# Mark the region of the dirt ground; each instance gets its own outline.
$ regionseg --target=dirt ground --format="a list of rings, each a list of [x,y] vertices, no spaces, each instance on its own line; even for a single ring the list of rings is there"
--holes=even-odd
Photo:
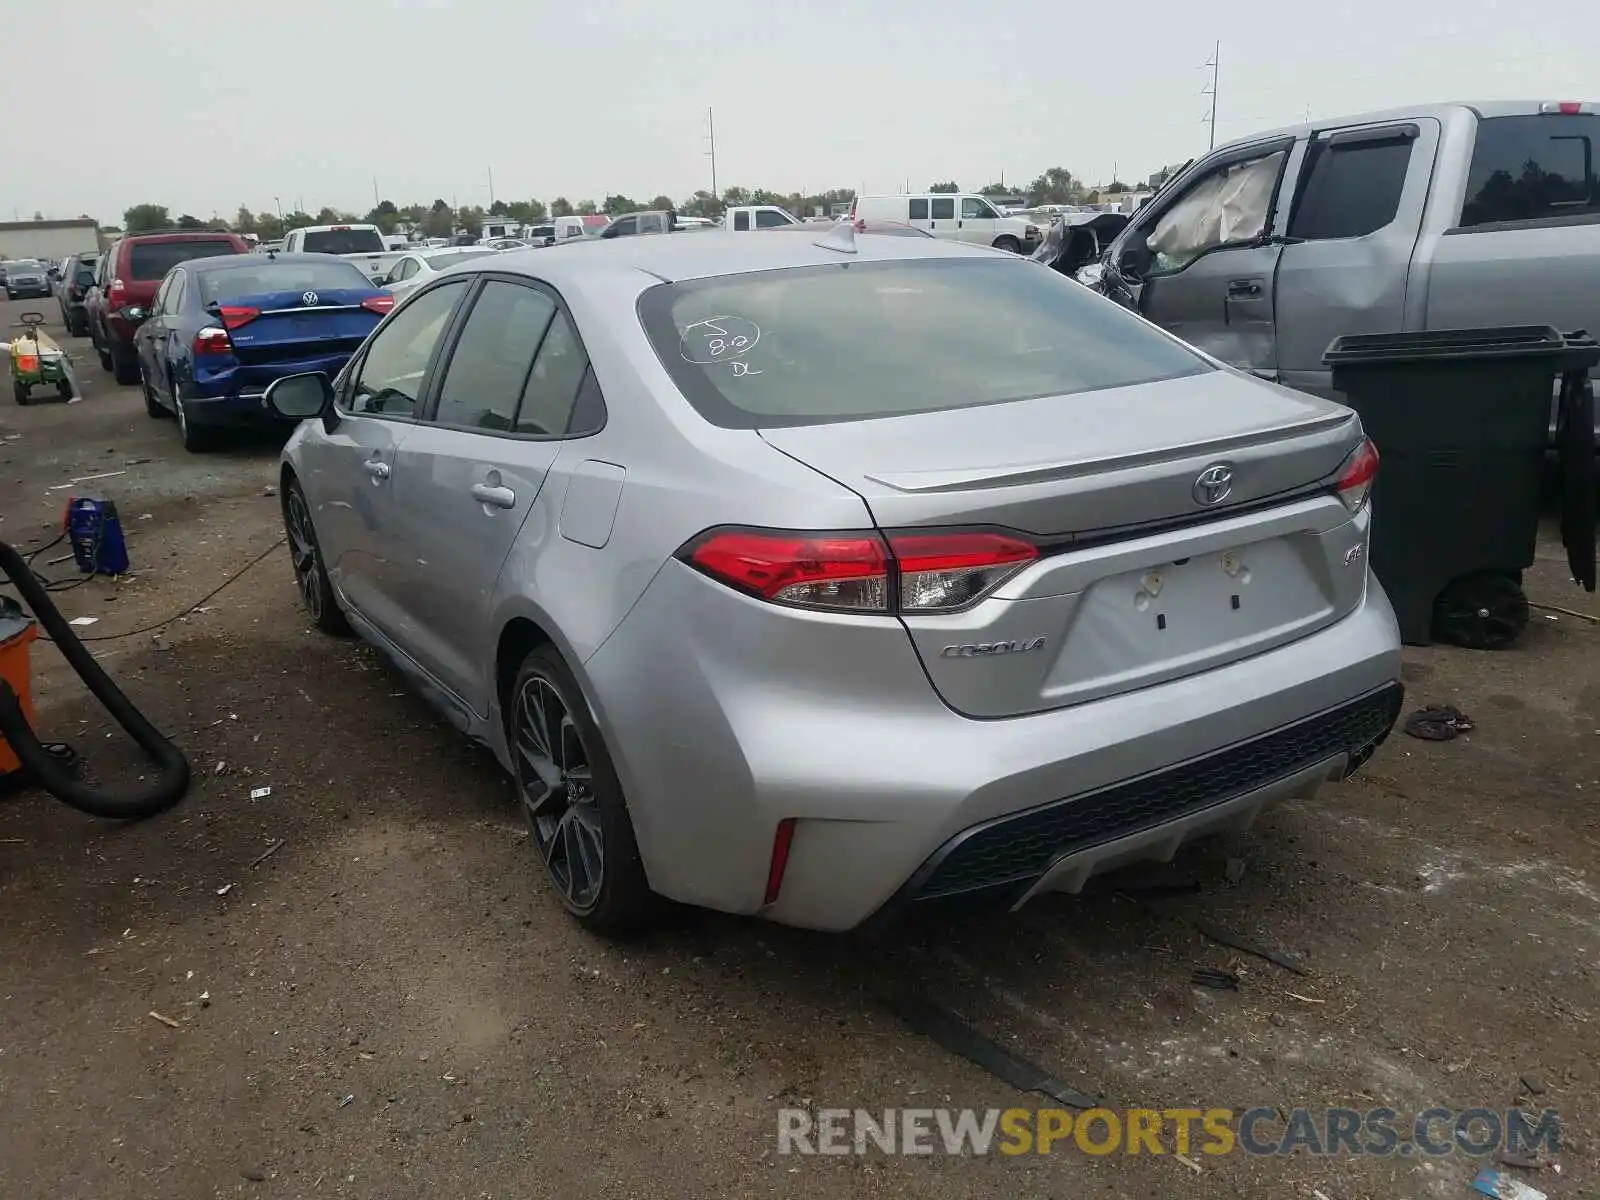
[[[541,877],[505,784],[490,758],[447,728],[364,646],[314,635],[296,606],[273,484],[277,446],[259,438],[194,457],[72,339],[86,398],[75,405],[0,406],[0,537],[26,548],[54,536],[66,494],[92,489],[116,501],[128,534],[134,575],[66,590],[59,599],[132,699],[190,754],[197,780],[184,803],[152,821],[122,826],[85,817],[33,791],[0,805],[0,1197],[922,1197],[1466,1197],[1481,1159],[1400,1154],[1386,1158],[1103,1156],[1060,1145],[1049,1157],[792,1157],[776,1153],[780,1106],[855,1108],[1042,1105],[906,1028],[886,1002],[908,991],[939,1002],[1008,1047],[1115,1107],[1388,1106],[1408,1116],[1429,1107],[1555,1107],[1562,1116],[1560,1170],[1512,1172],[1550,1196],[1600,1195],[1600,626],[1543,611],[1517,649],[1492,655],[1440,648],[1407,651],[1408,706],[1452,702],[1477,719],[1475,732],[1445,744],[1394,736],[1357,779],[1276,812],[1247,837],[1187,853],[1165,873],[1200,886],[1180,895],[1132,891],[1149,873],[1003,915],[912,928],[885,947],[700,913],[631,946],[597,942],[564,917]],[[140,761],[48,645],[36,648],[40,731],[79,747],[96,779],[132,780]],[[1566,577],[1559,548],[1547,543],[1528,583],[1535,601],[1600,613]],[[1201,938],[1198,917],[1305,960],[1305,978]],[[1197,965],[1237,971],[1238,992],[1192,987]],[[239,571],[199,612],[168,622]]]

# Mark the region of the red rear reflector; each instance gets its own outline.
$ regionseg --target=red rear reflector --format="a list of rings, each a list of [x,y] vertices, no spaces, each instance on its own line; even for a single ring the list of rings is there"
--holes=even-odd
[[[215,326],[200,329],[196,335],[192,344],[192,352],[197,356],[228,354],[232,353],[232,345],[226,330]]]
[[[786,870],[796,824],[796,818],[785,818],[779,822],[775,834],[764,903],[769,905],[775,902],[779,895]]]
[[[235,329],[247,324],[259,317],[261,311],[255,307],[239,306],[222,306],[218,311],[226,329],[230,330]]]
[[[370,297],[361,302],[361,307],[378,314],[385,314],[393,309],[395,301],[393,296],[387,293]]]
[[[1354,453],[1341,473],[1336,484],[1336,489],[1341,499],[1352,513],[1359,512],[1367,501],[1379,467],[1379,454],[1371,439],[1366,439]]]

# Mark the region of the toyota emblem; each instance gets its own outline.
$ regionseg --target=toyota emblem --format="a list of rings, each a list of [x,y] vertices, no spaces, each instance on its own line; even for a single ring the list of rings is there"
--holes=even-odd
[[[316,292],[312,291],[303,292],[301,299],[304,306],[309,307],[317,306],[319,302],[319,298]]]
[[[1220,463],[1209,466],[1197,478],[1192,489],[1193,498],[1200,506],[1214,506],[1228,497],[1231,492],[1233,477],[1233,469],[1230,465]]]

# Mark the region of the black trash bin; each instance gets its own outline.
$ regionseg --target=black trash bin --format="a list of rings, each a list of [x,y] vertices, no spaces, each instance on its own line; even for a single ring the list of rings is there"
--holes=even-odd
[[[1424,646],[1436,639],[1489,650],[1510,645],[1525,628],[1530,617],[1521,574],[1534,560],[1555,382],[1560,378],[1556,446],[1562,480],[1562,534],[1574,578],[1589,592],[1596,590],[1594,401],[1586,373],[1600,361],[1600,345],[1585,333],[1561,334],[1555,328],[1534,326],[1346,336],[1335,339],[1323,356],[1344,402],[1356,410],[1379,452],[1381,464],[1373,495],[1372,568],[1392,601],[1405,643]]]

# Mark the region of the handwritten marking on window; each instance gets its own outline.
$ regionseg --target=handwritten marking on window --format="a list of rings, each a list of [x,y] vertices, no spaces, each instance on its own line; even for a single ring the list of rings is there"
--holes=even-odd
[[[730,315],[704,319],[683,327],[680,338],[680,355],[688,363],[705,365],[734,360],[751,350],[760,340],[761,330],[755,323],[744,318]]]
[[[748,362],[740,360],[734,360],[730,364],[734,376],[757,375],[763,374],[763,372],[752,367]]]

